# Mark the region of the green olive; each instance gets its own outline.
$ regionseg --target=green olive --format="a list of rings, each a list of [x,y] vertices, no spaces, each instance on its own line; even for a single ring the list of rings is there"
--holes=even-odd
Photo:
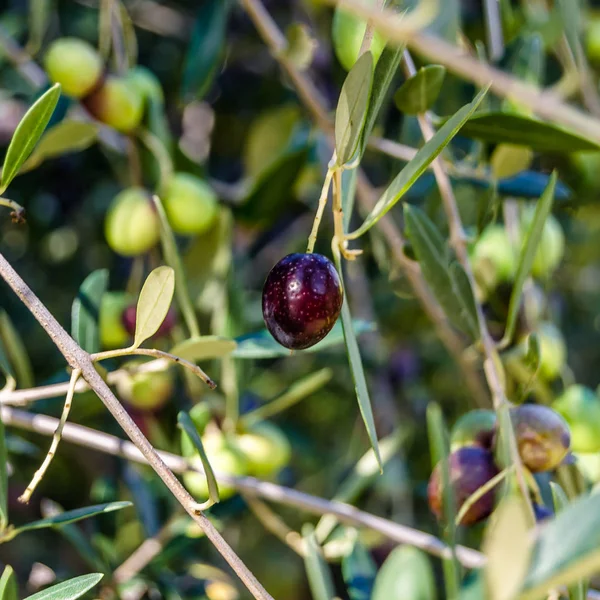
[[[197,177],[187,173],[175,173],[167,184],[162,197],[163,204],[170,224],[175,233],[183,235],[196,235],[206,232],[215,222],[218,212],[218,205],[217,196],[207,183]]]
[[[562,260],[565,249],[565,237],[562,228],[560,224],[554,215],[550,214],[546,220],[539,245],[534,260],[531,271],[533,276],[541,279],[549,277],[556,269]],[[532,222],[535,211],[534,207],[527,207],[522,216],[521,223],[521,235],[524,241],[527,232]]]
[[[212,469],[217,472],[237,476],[248,475],[248,464],[244,455],[235,442],[226,438],[221,433],[202,436],[203,446]],[[203,501],[208,498],[209,492],[206,478],[204,473],[186,472],[183,477],[185,486],[198,501]],[[233,496],[236,491],[235,487],[221,483],[218,484],[220,500],[225,500]],[[201,459],[197,456],[191,458],[191,464],[202,470]]]
[[[563,461],[570,449],[570,435],[569,426],[560,414],[547,406],[531,404],[523,404],[510,410],[511,419],[519,452],[524,465],[532,472],[548,471],[556,468]]]
[[[51,44],[44,58],[44,66],[49,78],[52,82],[60,84],[65,94],[78,98],[82,98],[92,91],[99,81],[101,77],[103,69],[102,61],[96,49],[86,41],[76,38],[67,37],[58,39]]]
[[[119,193],[113,200],[106,217],[105,226],[105,235],[108,245],[116,252],[124,256],[135,256],[146,252],[157,244],[159,237],[159,224],[158,217],[147,193],[141,188],[129,188]]]
[[[107,292],[102,297],[100,305],[99,318],[100,340],[102,348],[109,349],[123,348],[130,344],[130,336],[123,323],[122,318],[123,312],[131,302],[132,298],[129,294],[122,292]]]
[[[587,21],[585,36],[585,46],[589,59],[595,62],[600,62],[600,19],[596,18],[592,18]]]
[[[548,380],[552,380],[559,376],[566,362],[567,354],[567,349],[565,341],[561,331],[552,322],[543,322],[538,326],[537,331],[540,353],[540,373],[542,377]]]
[[[137,127],[143,118],[144,106],[143,96],[136,85],[126,78],[113,76],[108,76],[101,87],[88,97],[85,101],[86,106],[91,113],[100,121],[119,131],[126,133],[131,131]]]
[[[472,250],[472,260],[475,277],[486,289],[494,289],[498,283],[512,280],[515,274],[517,265],[517,253],[509,238],[508,233],[503,225],[490,225],[483,232]]]
[[[119,396],[134,408],[143,411],[156,411],[163,407],[173,394],[174,388],[174,383],[172,373],[168,370],[147,372],[134,370],[142,364],[144,361],[132,361],[127,365],[134,369],[132,373],[127,373],[118,379],[116,388]]]
[[[357,60],[362,43],[366,28],[366,21],[341,8],[336,8],[332,23],[332,39],[334,50],[339,61],[345,70],[349,71]],[[380,34],[375,32],[372,42],[371,49],[374,63],[377,62],[386,44],[386,39]],[[375,0],[369,0],[373,5]]]
[[[552,407],[565,418],[571,430],[572,440],[572,448],[574,452],[587,453],[600,451],[600,400],[593,390],[581,385],[572,385],[565,390],[562,395],[555,400]]]
[[[490,448],[496,428],[497,419],[496,414],[493,410],[481,409],[476,409],[468,412],[461,416],[453,426],[451,436],[451,449],[454,450],[463,446],[478,445],[484,448]]]
[[[289,463],[291,456],[291,447],[289,441],[280,429],[272,423],[262,422],[253,426],[237,437],[237,443],[247,460],[249,473],[261,478],[269,478],[276,474]]]

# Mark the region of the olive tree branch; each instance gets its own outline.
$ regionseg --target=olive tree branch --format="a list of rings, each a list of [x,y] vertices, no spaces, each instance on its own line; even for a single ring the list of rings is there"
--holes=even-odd
[[[384,236],[396,261],[403,270],[423,308],[435,327],[438,336],[455,360],[462,372],[466,383],[476,403],[485,406],[488,394],[471,362],[465,354],[465,346],[450,325],[442,309],[433,296],[422,276],[418,264],[408,258],[404,252],[405,242],[402,235],[390,217],[384,217],[377,224]],[[298,70],[292,61],[288,60],[284,52],[287,45],[285,37],[260,0],[240,0],[261,37],[293,83],[300,98],[316,124],[333,140],[333,127],[328,115],[325,100],[310,78],[305,73]],[[372,187],[363,173],[359,169],[357,183],[359,205],[367,213],[374,207],[376,200]],[[416,151],[410,148],[384,139],[386,150],[394,156],[403,160],[410,160]],[[383,140],[373,138],[377,144]]]
[[[159,476],[175,497],[215,546],[257,600],[273,600],[270,596],[203,513],[198,510],[198,504],[182,485],[140,430],[97,371],[89,355],[74,341],[3,256],[0,253],[0,275],[38,321],[60,351],[70,366],[75,370],[79,370],[82,376],[105,405],[145,459]]]

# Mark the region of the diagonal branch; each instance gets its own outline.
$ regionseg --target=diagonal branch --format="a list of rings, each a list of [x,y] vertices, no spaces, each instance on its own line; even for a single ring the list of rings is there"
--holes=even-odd
[[[0,253],[0,275],[38,321],[74,370],[79,370],[82,376],[105,405],[145,459],[155,471],[186,511],[201,528],[257,600],[273,600],[212,524],[197,508],[197,503],[175,476],[137,426],[97,371],[89,355],[74,341],[3,256]]]

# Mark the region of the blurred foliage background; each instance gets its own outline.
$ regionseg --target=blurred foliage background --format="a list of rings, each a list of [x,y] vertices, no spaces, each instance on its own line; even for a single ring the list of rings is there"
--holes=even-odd
[[[263,281],[271,266],[287,253],[304,250],[327,162],[327,144],[240,5],[223,0],[181,1],[128,0],[124,2],[137,43],[125,59],[148,68],[160,81],[175,168],[204,178],[219,195],[221,226],[232,234],[219,237],[215,230],[199,237],[177,238],[203,332],[238,337],[263,329],[260,301]],[[354,317],[376,325],[359,338],[380,438],[399,431],[403,442],[385,470],[356,500],[362,509],[437,534],[438,528],[426,505],[426,485],[431,471],[424,412],[430,399],[439,402],[449,423],[479,403],[489,406],[489,398],[473,398],[394,262],[377,228],[360,241],[365,255],[348,267],[347,290]],[[141,143],[120,138],[113,148],[103,139],[83,151],[52,159],[13,181],[9,197],[27,208],[26,225],[0,219],[0,243],[3,253],[63,325],[69,328],[71,305],[84,278],[94,269],[110,269],[110,291],[135,290],[137,279],[162,261],[158,248],[135,260],[117,256],[106,244],[103,227],[107,210],[117,192],[141,180],[150,191],[157,185],[157,164]],[[87,521],[62,534],[54,530],[25,534],[0,548],[0,561],[15,567],[22,590],[34,591],[49,568],[60,578],[85,572],[97,560],[111,571],[181,511],[149,469],[63,443],[46,478],[28,507],[15,502],[47,449],[48,438],[11,431],[11,518],[18,524],[48,513],[47,498],[67,509],[120,499],[132,499],[136,507]],[[240,410],[246,413],[288,389],[293,383],[325,366],[332,370],[331,380],[304,400],[273,419],[292,441],[292,461],[278,476],[279,483],[330,499],[368,447],[342,344],[318,354],[301,354],[276,359],[235,361]],[[553,210],[567,238],[564,260],[552,278],[537,282],[544,299],[544,318],[560,326],[569,354],[562,376],[549,384],[554,394],[571,380],[596,388],[600,352],[600,275],[599,232],[600,153],[534,153],[529,170],[545,174],[557,168],[564,191]],[[69,35],[99,44],[99,2],[92,0],[14,0],[0,3],[0,144],[6,148],[19,118],[49,84],[33,85],[9,56],[12,43],[26,49],[38,66],[51,40]],[[310,597],[302,559],[264,528],[238,494],[209,512],[241,557],[275,598],[302,600]],[[227,576],[234,588],[216,589],[209,565],[228,571],[210,543],[183,525],[171,533],[162,553],[140,575],[148,597],[234,599],[248,593]],[[312,0],[263,1],[282,30],[303,24],[315,43],[306,71],[333,110],[346,73],[336,57],[331,41],[332,9]],[[550,7],[527,11],[525,2],[506,2],[514,19],[506,32],[508,52],[499,64],[510,71],[510,50],[531,34],[540,38],[546,63],[541,84],[553,85],[563,72],[555,51],[562,24]],[[5,286],[0,286],[0,307],[9,314],[25,344],[37,386],[68,380],[63,358],[33,318]],[[154,412],[132,412],[156,448],[179,452],[176,413],[206,399],[222,408],[226,390],[190,398],[180,377],[166,405]],[[483,6],[476,0],[446,0],[430,31],[454,41],[460,29],[470,43],[485,39]],[[378,122],[376,134],[415,147],[422,145],[416,118],[400,113],[390,95]],[[120,430],[94,394],[77,394],[70,420],[117,435]],[[491,188],[463,179],[456,180],[455,191],[466,224],[475,232],[479,207],[493,196]],[[449,116],[473,96],[473,86],[447,73],[434,112]],[[585,8],[584,40],[595,86],[600,66],[600,9],[591,4]],[[425,174],[410,192],[409,200],[423,207],[441,228],[446,228],[433,176]],[[403,164],[371,148],[362,163],[374,187],[385,186]],[[376,561],[381,564],[393,546],[382,537],[362,531]],[[276,510],[293,530],[300,530],[308,515],[281,505]],[[37,401],[35,411],[59,416],[62,398]],[[473,149],[474,141],[461,137],[454,142],[454,155],[463,161]],[[326,218],[316,250],[330,255],[330,215]],[[81,107],[63,95],[52,124]],[[202,366],[219,382],[225,368],[216,361]],[[463,534],[466,542],[479,543],[480,525]],[[513,198],[540,194],[514,189],[504,194]],[[214,258],[225,253],[225,269],[215,268]],[[213,19],[215,12],[222,13],[223,36]],[[395,90],[404,82],[400,71],[390,89]],[[493,153],[493,143],[483,149],[483,161]],[[341,569],[334,559],[334,576],[341,582]],[[399,209],[391,215],[401,225]]]

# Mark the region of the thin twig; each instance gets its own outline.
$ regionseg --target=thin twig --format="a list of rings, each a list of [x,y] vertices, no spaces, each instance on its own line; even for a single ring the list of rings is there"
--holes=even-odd
[[[199,366],[182,358],[161,350],[141,348],[128,348],[116,350],[106,351],[90,355],[91,360],[95,362],[117,357],[136,355],[150,356],[156,358],[163,358],[180,365],[188,370],[205,382],[211,389],[215,389],[217,385]]]
[[[308,240],[307,253],[312,253],[316,242],[319,226],[321,222],[324,211],[327,204],[333,173],[332,169],[328,167],[321,193],[319,198],[317,210],[313,223],[313,226]]]
[[[64,428],[70,412],[74,395],[75,386],[81,374],[80,370],[74,369],[71,376],[63,410],[52,440],[51,445],[44,460],[24,492],[18,499],[22,503],[28,503],[31,497],[38,485],[42,480],[54,457],[58,448]]]
[[[81,371],[82,376],[102,401],[125,432],[182,506],[200,527],[257,600],[273,600],[270,596],[213,525],[202,512],[198,511],[198,504],[174,475],[138,427],[97,371],[89,355],[74,341],[3,256],[0,253],[0,275],[34,316],[61,352],[70,366]]]

